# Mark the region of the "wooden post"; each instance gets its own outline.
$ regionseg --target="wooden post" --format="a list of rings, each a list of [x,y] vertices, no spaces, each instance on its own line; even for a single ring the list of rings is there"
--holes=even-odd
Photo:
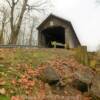
[[[78,59],[81,63],[85,65],[89,65],[89,61],[88,56],[87,47],[85,46],[80,46],[79,48],[78,46],[77,54],[76,55]]]
[[[56,47],[56,41],[52,41],[51,44],[51,46],[52,44],[55,49]]]
[[[69,45],[68,44],[64,44],[65,49],[69,49]]]

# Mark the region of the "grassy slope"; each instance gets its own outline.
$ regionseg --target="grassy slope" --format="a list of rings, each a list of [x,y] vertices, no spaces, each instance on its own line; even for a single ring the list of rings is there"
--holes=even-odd
[[[62,57],[66,57],[66,56],[74,54],[71,52],[73,51],[69,51],[61,49],[60,50],[58,49],[1,49],[0,52],[0,64],[3,64],[8,66],[9,65],[15,65],[19,63],[23,63],[32,64],[34,66],[38,65],[39,63],[44,62],[50,59],[53,59],[58,56]]]
[[[41,63],[43,63],[51,59],[55,59],[56,57],[60,57],[64,58],[70,55],[73,55],[74,53],[73,51],[69,51],[62,49],[0,49],[0,79],[2,79],[6,81],[6,84],[2,86],[0,86],[0,88],[4,88],[8,91],[10,91],[12,89],[12,85],[10,83],[9,78],[11,79],[16,78],[18,77],[18,73],[19,74],[22,72],[17,72],[14,67],[18,65],[19,64],[24,63],[30,65],[30,63],[33,68],[40,64]],[[4,96],[0,95],[0,100],[8,100],[10,99]],[[10,67],[10,71],[9,69]]]

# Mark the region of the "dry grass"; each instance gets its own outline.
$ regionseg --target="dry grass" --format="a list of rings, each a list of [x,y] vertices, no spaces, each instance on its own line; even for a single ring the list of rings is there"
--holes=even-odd
[[[18,79],[19,77],[23,72],[21,71],[18,72],[16,69],[18,65],[19,66],[21,64],[27,64],[27,66],[32,66],[32,68],[34,68],[38,66],[39,64],[44,63],[49,60],[52,60],[58,58],[56,57],[65,58],[74,54],[74,52],[73,51],[69,51],[64,49],[0,49],[0,79],[4,80],[4,84],[2,85],[0,85],[0,89],[5,88],[7,93],[5,94],[7,95],[5,96],[3,95],[0,95],[0,100],[9,100],[9,98],[8,98],[10,96],[12,96],[8,93],[12,90],[16,89],[15,92],[16,90],[19,94],[19,91],[22,92],[20,91],[22,90],[18,90],[16,86],[15,87],[13,86],[12,88],[11,80],[14,79]],[[7,97],[6,96],[8,96],[8,97]]]

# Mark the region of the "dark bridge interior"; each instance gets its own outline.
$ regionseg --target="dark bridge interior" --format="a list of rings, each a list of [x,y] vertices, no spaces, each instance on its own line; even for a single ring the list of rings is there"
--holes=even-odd
[[[42,35],[44,36],[45,40],[45,46],[51,48],[53,47],[51,44],[52,41],[55,41],[60,43],[65,44],[65,29],[63,27],[59,26],[60,27],[50,27],[42,31]],[[57,46],[57,48],[65,48],[62,46]]]

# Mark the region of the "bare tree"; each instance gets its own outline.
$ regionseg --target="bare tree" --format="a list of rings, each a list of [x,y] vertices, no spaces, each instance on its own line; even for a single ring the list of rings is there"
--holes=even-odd
[[[11,32],[11,37],[9,43],[10,44],[16,44],[18,36],[20,29],[22,21],[24,15],[24,11],[25,12],[28,0],[23,0],[23,2],[20,15],[19,16],[18,21],[16,25],[14,23],[14,16],[15,8],[17,5],[19,1],[20,0],[6,0],[6,1],[9,5],[11,10],[10,14],[11,16],[10,20]]]
[[[18,36],[20,32],[20,30],[22,23],[25,12],[27,11],[27,12],[31,10],[32,12],[32,10],[40,12],[45,12],[45,7],[48,1],[49,0],[37,0],[37,2],[33,2],[35,3],[31,5],[27,2],[30,0],[5,0],[8,5],[9,5],[10,9],[10,24],[11,34],[9,44],[16,44],[18,39]],[[21,9],[19,10],[19,14],[17,14],[15,15],[16,7],[18,7],[20,2],[21,6],[22,7],[18,9]],[[16,15],[17,16],[16,20],[17,18],[16,24],[15,21],[15,17]]]
[[[36,17],[31,17],[30,15],[30,24],[29,28],[30,26],[30,31],[29,44],[30,45],[34,44],[33,41],[34,43],[33,38],[33,33],[35,33],[36,26],[38,25],[38,18]]]
[[[9,15],[7,9],[7,7],[6,9],[3,5],[0,9],[1,17],[2,15],[1,21],[1,25],[0,38],[0,44],[4,44],[4,33],[6,24],[9,22],[9,16],[8,18]]]

